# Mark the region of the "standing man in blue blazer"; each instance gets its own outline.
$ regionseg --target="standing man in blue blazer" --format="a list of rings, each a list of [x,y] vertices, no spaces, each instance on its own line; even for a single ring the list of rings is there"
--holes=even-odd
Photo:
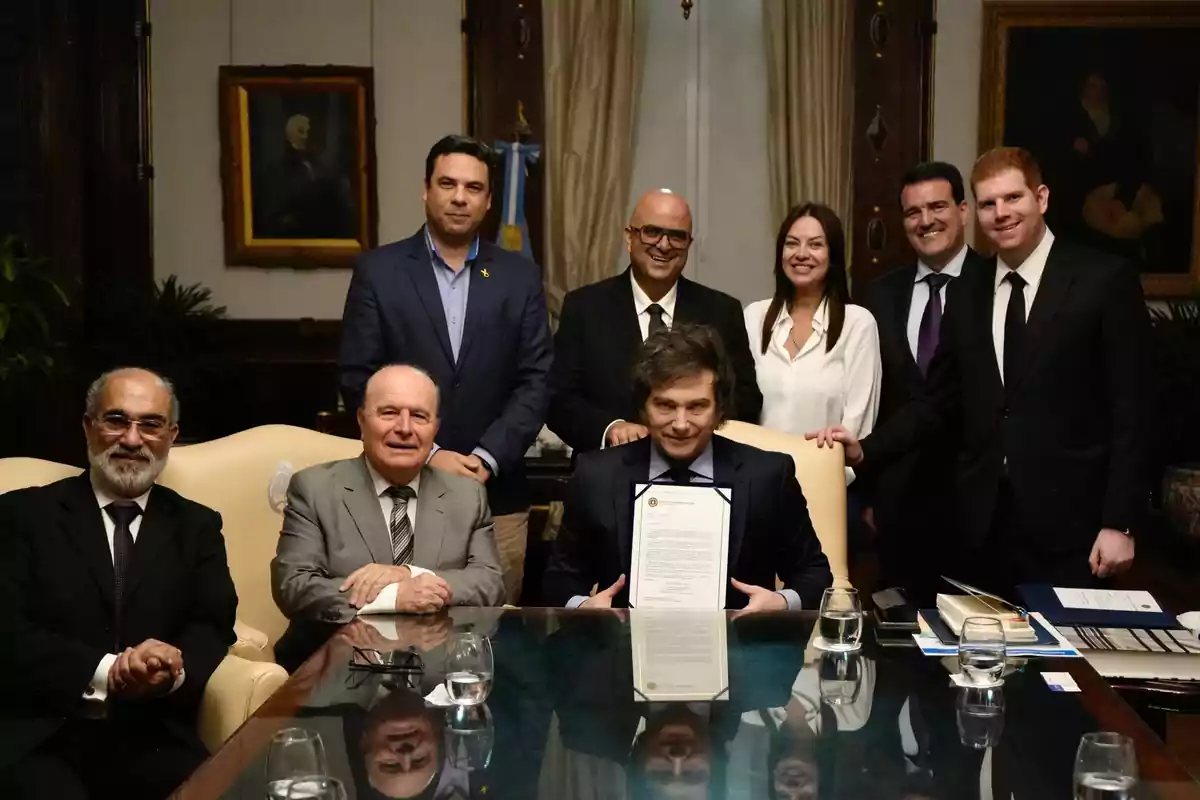
[[[426,158],[424,191],[426,224],[411,237],[364,254],[357,263],[345,303],[339,361],[341,391],[347,408],[360,408],[367,380],[379,367],[395,362],[418,366],[434,378],[441,392],[441,423],[429,466],[485,483],[504,571],[506,601],[518,602],[528,525],[528,500],[522,456],[538,434],[547,412],[552,350],[540,269],[531,260],[481,240],[477,233],[491,204],[491,148],[472,138],[454,135],[438,140]]]

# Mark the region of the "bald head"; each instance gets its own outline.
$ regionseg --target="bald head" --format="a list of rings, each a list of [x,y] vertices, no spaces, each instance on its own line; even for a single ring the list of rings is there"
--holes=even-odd
[[[394,485],[408,484],[428,460],[438,428],[438,389],[429,374],[419,368],[408,365],[393,365],[381,368],[368,380],[358,418],[366,458],[377,471]]]
[[[381,397],[397,391],[404,393],[428,394],[431,399],[430,407],[436,416],[439,393],[436,384],[427,372],[418,367],[405,364],[384,366],[376,371],[369,380],[365,388],[363,403],[364,408],[370,409]]]
[[[689,206],[682,197],[663,188],[645,193],[635,205],[625,237],[635,280],[652,302],[658,302],[674,285],[686,265],[691,242],[692,218]]]

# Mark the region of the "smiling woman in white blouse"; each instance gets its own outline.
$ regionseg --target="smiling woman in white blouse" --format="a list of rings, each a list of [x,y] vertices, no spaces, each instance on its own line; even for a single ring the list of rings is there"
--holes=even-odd
[[[878,332],[874,318],[863,306],[850,305],[843,228],[835,212],[825,205],[810,203],[793,207],[780,227],[776,247],[774,296],[748,305],[744,314],[763,402],[760,423],[765,427],[795,434],[839,424],[861,437],[870,433],[876,420],[880,394],[881,372]],[[853,481],[853,471],[847,468],[847,482]]]

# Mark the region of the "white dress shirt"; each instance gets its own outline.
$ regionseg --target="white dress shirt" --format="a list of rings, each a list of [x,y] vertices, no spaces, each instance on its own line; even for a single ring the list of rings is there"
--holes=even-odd
[[[85,700],[104,703],[107,699],[108,675],[117,658],[118,654],[105,654],[98,664],[88,688],[83,695]],[[108,505],[118,502],[129,502],[125,499],[112,497],[93,481],[92,485],[106,533],[111,557],[115,558],[114,545],[115,523],[105,509]],[[146,509],[151,489],[132,500],[142,512],[131,522],[129,528],[132,541],[136,542]],[[168,694],[176,691],[185,679],[185,671],[181,670]]]
[[[846,304],[843,329],[833,349],[827,353],[828,304],[823,300],[813,317],[812,330],[794,359],[785,348],[794,324],[786,307],[780,309],[766,353],[762,352],[761,341],[764,318],[771,301],[767,299],[753,303],[745,309],[744,317],[755,365],[758,386],[763,396],[760,424],[768,428],[798,435],[830,426],[842,425],[860,441],[872,431],[878,412],[882,374],[877,324],[869,311],[859,305]],[[846,468],[847,484],[853,480],[853,470]]]
[[[908,340],[914,359],[917,357],[920,326],[925,309],[930,298],[930,284],[924,279],[935,271],[923,262],[918,260],[917,269],[911,297],[906,329]],[[965,244],[959,251],[941,270],[941,274],[954,278],[960,277],[964,266],[967,249]],[[947,305],[947,283],[938,291],[944,315]]]
[[[648,310],[649,306],[654,303],[643,290],[638,283],[631,268],[630,277],[633,293],[635,310],[640,330],[641,338],[643,342],[648,338],[650,321],[651,316]],[[662,318],[666,327],[670,328],[673,322],[676,302],[678,282],[677,281],[657,303],[663,310]],[[601,449],[608,447],[608,435],[611,428],[615,425],[626,420],[616,419],[609,423],[602,434]]]
[[[1004,379],[1004,331],[1007,308],[1011,294],[1011,284],[1004,279],[1011,272],[1017,272],[1026,283],[1023,289],[1026,319],[1031,311],[1054,239],[1052,232],[1047,228],[1041,241],[1024,261],[1015,268],[1005,263],[1001,257],[997,259],[992,327],[994,346],[997,362],[1002,380]]]
[[[385,528],[390,533],[391,514],[394,503],[393,499],[385,494],[393,485],[379,474],[368,459],[364,458],[383,516]],[[368,603],[357,612],[360,614],[396,613],[396,595],[400,584],[391,582],[380,591],[375,600]],[[420,472],[407,484],[414,491],[414,496],[406,505],[406,513],[415,541],[417,513],[417,497],[419,497]],[[410,575],[414,578],[423,573],[431,573],[431,570],[409,564]]]

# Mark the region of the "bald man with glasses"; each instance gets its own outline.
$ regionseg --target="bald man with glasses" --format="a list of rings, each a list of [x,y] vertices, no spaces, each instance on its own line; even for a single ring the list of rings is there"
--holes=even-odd
[[[648,192],[639,200],[623,233],[631,264],[622,274],[569,292],[564,299],[555,344],[549,427],[577,452],[633,442],[648,435],[647,429],[636,421],[638,417],[631,390],[632,369],[642,342],[653,332],[682,323],[704,324],[714,329],[721,338],[735,375],[734,403],[729,418],[757,423],[762,403],[740,304],[735,298],[682,277],[693,238],[691,209],[682,197],[665,189]]]

